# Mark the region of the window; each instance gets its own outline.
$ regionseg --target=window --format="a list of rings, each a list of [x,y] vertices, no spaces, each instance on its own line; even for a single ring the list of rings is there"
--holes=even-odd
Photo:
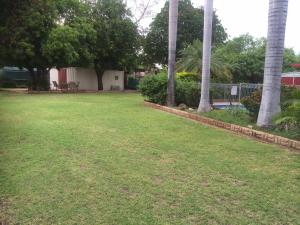
[[[115,76],[115,80],[119,80],[118,76]]]

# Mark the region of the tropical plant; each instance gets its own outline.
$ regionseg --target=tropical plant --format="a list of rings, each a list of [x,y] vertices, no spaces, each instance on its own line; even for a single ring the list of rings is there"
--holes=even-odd
[[[282,86],[281,89],[281,102],[282,102],[281,106],[283,110],[288,102],[293,99],[300,100],[300,89],[295,87],[286,86]]]
[[[201,77],[200,75],[202,71],[202,64],[203,46],[202,42],[199,40],[195,40],[192,44],[187,46],[187,47],[180,51],[180,58],[177,63],[176,66],[177,71],[187,71],[191,73],[198,74],[198,78],[200,79]],[[232,80],[232,76],[229,65],[227,65],[224,59],[217,54],[216,55],[213,48],[213,50],[211,58],[211,71],[212,79],[217,82],[229,82]]]
[[[282,112],[277,115],[273,120],[276,127],[281,130],[285,130],[287,131],[292,130],[296,130],[300,128],[300,100],[292,100],[285,102],[285,107]]]
[[[270,126],[271,124],[272,117],[276,114],[280,112],[280,98],[281,76],[283,63],[284,47],[285,36],[286,22],[288,7],[288,0],[269,0],[269,20],[268,31],[267,46],[265,63],[263,91],[261,104],[258,118],[257,125],[261,127]]]
[[[211,72],[212,80],[217,82],[250,83],[263,83],[264,64],[266,45],[266,38],[255,38],[249,34],[245,34],[234,38],[221,45],[214,45],[212,49],[211,64]],[[198,58],[202,59],[202,44],[200,40],[195,40],[192,45],[190,45],[180,51],[180,58],[177,64],[177,70],[180,71],[184,70],[191,71],[201,71],[202,67],[202,61]],[[300,61],[292,49],[286,48],[284,54],[284,62],[283,71],[290,71],[294,70],[291,66],[291,64],[296,63]]]

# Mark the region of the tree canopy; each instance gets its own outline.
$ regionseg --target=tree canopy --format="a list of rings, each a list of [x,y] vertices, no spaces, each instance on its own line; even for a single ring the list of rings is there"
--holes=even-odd
[[[34,89],[38,88],[40,81],[47,78],[49,69],[54,67],[58,68],[72,66],[94,66],[97,72],[108,69],[116,69],[129,70],[135,63],[136,50],[137,30],[134,24],[130,19],[130,13],[123,1],[119,0],[112,1],[108,0],[87,1],[73,0],[37,0],[20,1],[0,0],[1,5],[0,14],[0,65],[17,66],[21,68],[26,68],[31,72]]]
[[[34,90],[43,84],[47,84],[47,75],[50,68],[68,66],[89,61],[92,57],[89,51],[93,42],[93,37],[94,33],[91,26],[75,12],[80,12],[84,4],[77,0],[60,0],[56,1],[50,0],[44,0],[36,1],[32,0],[24,1],[14,1],[2,0],[1,6],[0,39],[0,58],[1,64],[15,66],[28,69],[32,76],[32,85]],[[70,8],[70,2],[76,3],[73,8],[72,13],[67,13]],[[47,86],[41,88],[47,88]]]
[[[261,38],[257,39],[248,34],[245,34],[227,41],[226,43],[216,46],[213,48],[211,69],[212,77],[215,82],[238,82],[259,83],[263,83],[265,53],[266,47],[266,38]],[[202,42],[198,40],[180,51],[180,58],[177,64],[177,70],[181,71],[196,72],[200,74],[202,66],[201,62],[202,54]],[[284,60],[283,71],[286,72],[293,71],[291,64],[299,62],[299,56],[296,55],[293,49],[286,48],[284,54]]]
[[[256,39],[250,35],[246,34],[233,39],[228,41],[225,45],[221,46],[217,49],[216,48],[215,54],[219,56],[226,65],[232,74],[232,82],[248,82],[253,83],[262,82],[263,76],[264,61],[265,47],[265,39]]]
[[[157,14],[150,26],[150,29],[146,37],[145,45],[144,47],[145,57],[148,63],[152,64],[156,63],[165,64],[167,63],[168,55],[168,24],[169,6],[169,2],[166,2],[160,13]],[[194,40],[199,39],[203,42],[203,31],[204,13],[203,8],[195,8],[192,4],[190,0],[179,0],[178,30],[177,45],[177,57],[179,56],[179,52],[186,46],[193,43]],[[227,35],[225,30],[217,16],[214,12],[213,29],[213,43],[218,44],[222,43],[227,39]]]
[[[248,34],[246,34],[233,39],[228,41],[225,45],[221,46],[216,52],[226,65],[228,65],[230,70],[232,74],[232,81],[235,82],[263,83],[264,68],[266,47],[266,38],[261,38],[257,39]],[[284,61],[283,72],[292,71],[291,63],[295,63],[299,60],[297,56],[293,50],[286,48],[284,54]]]

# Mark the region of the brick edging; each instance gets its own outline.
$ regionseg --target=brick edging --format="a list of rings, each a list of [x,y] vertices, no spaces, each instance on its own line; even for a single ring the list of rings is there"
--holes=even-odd
[[[262,141],[279,145],[285,147],[297,150],[300,150],[300,141],[297,141],[264,132],[244,127],[237,125],[227,123],[213,119],[202,116],[173,108],[168,107],[156,104],[150,102],[144,101],[144,105],[152,108],[160,110],[180,116],[186,118],[205,124],[224,129],[231,131],[235,133],[242,134]]]

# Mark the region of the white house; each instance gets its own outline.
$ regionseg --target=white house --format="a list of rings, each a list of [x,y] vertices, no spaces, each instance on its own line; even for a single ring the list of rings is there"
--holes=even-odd
[[[98,85],[97,76],[95,70],[93,69],[74,67],[62,69],[59,70],[53,69],[50,72],[50,83],[51,89],[54,89],[53,81],[56,81],[59,85],[71,82],[79,83],[79,90],[84,91],[98,91]],[[103,82],[103,91],[117,90],[124,91],[124,81],[125,77],[124,75],[124,71],[108,70],[104,72],[102,80]]]

